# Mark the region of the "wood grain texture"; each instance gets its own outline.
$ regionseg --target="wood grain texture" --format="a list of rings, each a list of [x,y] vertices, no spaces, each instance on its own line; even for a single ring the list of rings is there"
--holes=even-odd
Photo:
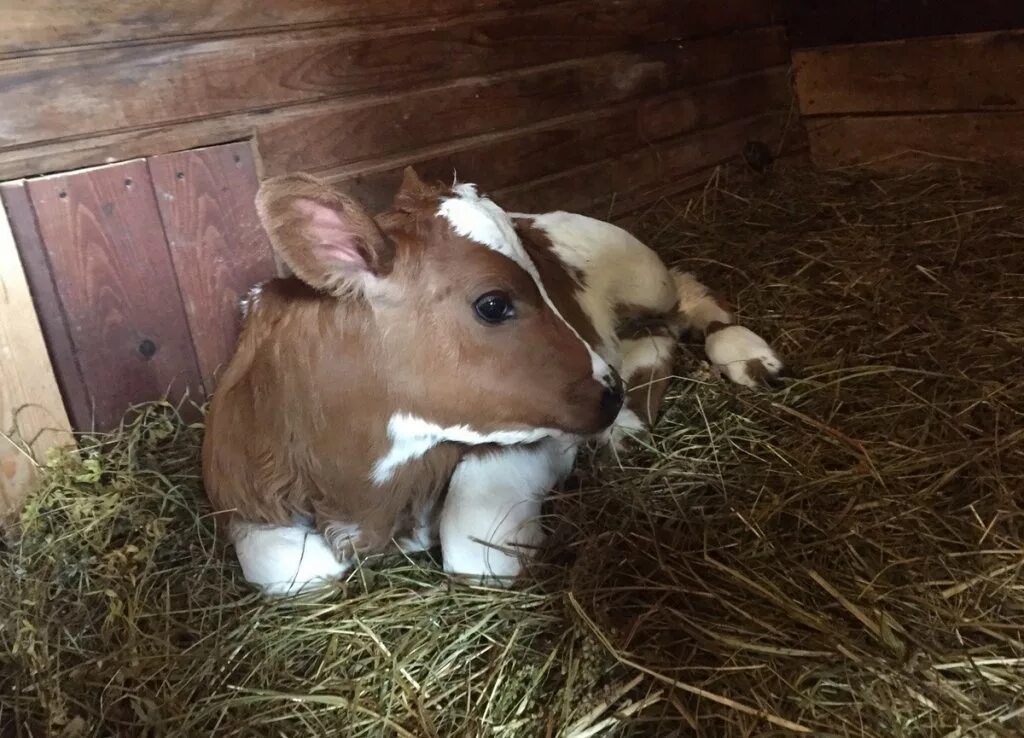
[[[269,174],[338,167],[350,162],[420,148],[432,144],[519,126],[646,96],[785,63],[789,56],[782,27],[769,27],[722,37],[644,47],[635,51],[609,54],[494,78],[472,78],[452,85],[396,96],[379,96],[363,102],[321,106],[315,110],[298,110],[258,124],[260,148]]]
[[[44,461],[47,451],[54,447],[74,445],[69,423],[51,364],[12,232],[4,208],[0,207],[0,522],[17,512],[37,478],[37,461]]]
[[[859,164],[871,164],[875,169],[898,170],[920,166],[922,162],[940,157],[958,160],[987,161],[1024,164],[1024,112],[970,113],[912,115],[864,116],[811,119],[806,121],[812,159],[817,166],[825,169]]]
[[[167,396],[175,401],[187,392],[196,399],[202,395],[199,373],[146,162],[137,161],[32,180],[27,183],[83,377],[92,414],[90,426],[78,430],[106,430],[116,426],[129,405]]]
[[[324,101],[265,112],[250,112],[21,148],[0,152],[0,179],[98,165],[110,160],[160,154],[259,136],[260,151],[270,174],[306,168],[329,169],[349,161],[387,154],[492,130],[519,125],[564,113],[607,104],[784,63],[789,56],[782,27],[773,26],[683,43],[656,44],[589,58],[559,62],[551,66],[486,77],[475,77],[396,95],[387,93],[350,100]],[[531,104],[521,105],[514,96],[500,96],[502,91],[523,95]]]
[[[560,209],[585,213],[604,218],[616,217],[650,203],[662,197],[694,186],[693,174],[736,157],[748,140],[758,139],[774,145],[784,129],[785,114],[774,112],[735,121],[640,149],[629,154],[558,173],[546,178],[500,190],[494,193],[496,199],[504,208],[525,212],[544,212]]]
[[[784,0],[782,9],[794,48],[881,41],[920,37],[1024,28],[1024,4],[1014,0],[861,0],[845,2],[834,0]]]
[[[254,202],[258,184],[250,147],[243,142],[153,157],[148,162],[205,389],[209,394],[215,387],[217,373],[233,354],[240,326],[239,299],[255,284],[275,276],[276,268],[269,243],[259,221]]]
[[[369,33],[340,33],[335,29],[75,51],[0,61],[0,147],[23,147],[32,143],[282,105],[363,92],[394,90],[446,79],[490,73],[602,53],[641,44],[764,24],[770,14],[762,0],[709,4],[693,0],[632,0],[613,4],[578,3],[506,15],[496,19],[440,24],[435,28]]]
[[[269,117],[251,113],[203,119],[142,129],[115,132],[75,139],[49,142],[39,145],[0,151],[0,179],[14,179],[98,166],[107,163],[250,139],[257,134],[257,125]]]
[[[331,172],[328,176],[373,210],[381,210],[388,205],[401,180],[403,168],[411,163],[423,177],[448,181],[456,171],[461,179],[478,183],[485,190],[505,188],[632,152],[644,143],[652,144],[704,128],[788,106],[790,97],[787,68],[781,67],[646,99],[638,103],[626,103],[492,136],[484,136],[462,144],[466,148],[424,152],[383,162],[364,174],[354,167]]]
[[[1024,30],[865,44],[798,51],[793,54],[794,76],[803,115],[944,111],[1024,109]]]
[[[87,400],[84,383],[65,316],[45,248],[39,233],[35,213],[24,180],[0,184],[0,198],[6,208],[12,233],[19,250],[21,262],[49,353],[72,427],[87,427],[91,419],[91,407]]]
[[[260,29],[334,23],[348,25],[417,23],[425,17],[441,19],[464,14],[507,8],[523,9],[541,4],[542,0],[375,0],[331,0],[180,0],[170,3],[160,0],[77,0],[73,3],[56,0],[5,0],[4,34],[0,36],[0,53],[12,53],[38,49],[215,34],[223,35]]]

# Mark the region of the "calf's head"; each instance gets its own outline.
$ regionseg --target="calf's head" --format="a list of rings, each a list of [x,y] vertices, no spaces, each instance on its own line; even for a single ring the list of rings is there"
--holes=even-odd
[[[557,310],[508,215],[472,185],[425,185],[410,168],[391,208],[374,219],[353,199],[310,176],[299,174],[267,180],[256,199],[261,218],[276,251],[299,279],[349,306],[360,302],[378,372],[404,421],[447,430],[447,437],[471,442],[533,440],[543,429],[582,434],[596,433],[611,424],[622,403],[622,381]],[[322,354],[330,357],[332,340],[341,340],[341,331],[323,330]],[[337,310],[338,320],[352,319],[352,310]]]

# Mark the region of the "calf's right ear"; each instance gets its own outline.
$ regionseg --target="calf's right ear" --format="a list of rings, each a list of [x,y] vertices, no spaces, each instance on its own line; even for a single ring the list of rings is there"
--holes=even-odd
[[[394,248],[381,232],[372,218],[359,203],[316,178],[306,174],[293,174],[264,180],[256,197],[257,211],[273,247],[296,276],[314,288],[337,294],[358,290],[371,280],[387,276],[393,266]]]

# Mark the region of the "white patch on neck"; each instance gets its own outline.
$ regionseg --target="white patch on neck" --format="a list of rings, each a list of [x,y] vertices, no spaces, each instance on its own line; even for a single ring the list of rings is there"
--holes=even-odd
[[[591,357],[594,378],[606,386],[611,386],[613,380],[609,365],[583,338],[575,328],[560,313],[548,295],[535,265],[519,239],[510,216],[490,199],[479,195],[475,185],[466,183],[453,186],[454,197],[444,198],[437,214],[446,219],[457,234],[481,244],[509,258],[527,272],[533,279],[545,303],[582,343]]]
[[[396,413],[389,419],[387,431],[391,444],[390,450],[373,465],[371,480],[379,486],[388,482],[399,467],[408,462],[421,457],[435,446],[443,442],[454,442],[472,445],[487,444],[509,445],[534,442],[547,437],[565,437],[564,433],[555,429],[541,428],[480,433],[465,425],[443,427],[417,416],[405,413]]]

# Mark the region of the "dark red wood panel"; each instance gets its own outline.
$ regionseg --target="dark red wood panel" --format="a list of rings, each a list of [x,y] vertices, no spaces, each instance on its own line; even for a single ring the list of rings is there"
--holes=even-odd
[[[230,359],[235,347],[240,326],[239,299],[256,283],[275,276],[275,264],[268,241],[258,219],[254,204],[258,184],[250,144],[240,142],[152,157],[148,162],[205,389],[212,392],[218,370]]]
[[[0,197],[6,210],[47,348],[72,427],[88,427],[91,420],[91,407],[87,400],[84,381],[77,360],[63,309],[51,271],[48,257],[38,230],[35,212],[24,182],[20,180],[0,185]]]
[[[76,423],[79,430],[114,428],[130,404],[166,397],[176,401],[187,392],[198,400],[202,390],[195,356],[147,166],[143,159],[27,181],[28,189],[84,385],[89,418]]]

